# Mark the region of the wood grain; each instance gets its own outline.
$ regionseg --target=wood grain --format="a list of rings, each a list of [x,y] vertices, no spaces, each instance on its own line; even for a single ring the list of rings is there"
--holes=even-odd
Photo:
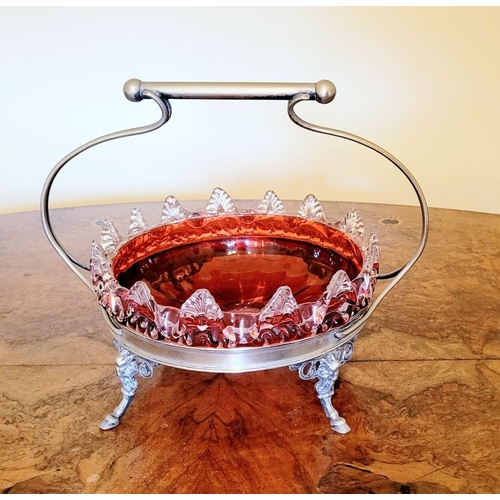
[[[103,432],[97,424],[121,399],[114,366],[115,351],[95,299],[63,263],[45,239],[37,212],[0,216],[0,277],[3,292],[0,314],[0,489],[14,493],[500,493],[500,285],[500,216],[467,212],[431,209],[431,234],[423,257],[370,318],[355,346],[355,355],[341,370],[333,402],[353,430],[344,436],[332,432],[314,390],[314,383],[300,380],[297,373],[286,368],[253,373],[228,375],[191,372],[161,366],[152,379],[140,379],[137,395],[118,428]],[[410,254],[418,238],[418,212],[414,207],[361,205],[360,209],[366,220],[380,226],[384,266],[399,266]],[[99,221],[108,214],[124,225],[129,213],[124,205],[54,210],[54,226],[66,246],[85,260],[92,239],[99,236]],[[146,204],[147,222],[161,212],[161,205]],[[379,221],[394,216],[400,223],[386,226]],[[331,209],[343,212],[347,204],[332,204]]]

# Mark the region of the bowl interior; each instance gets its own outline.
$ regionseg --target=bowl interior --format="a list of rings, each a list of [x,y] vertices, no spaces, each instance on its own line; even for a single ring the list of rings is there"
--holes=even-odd
[[[226,214],[215,217],[196,217],[175,223],[156,227],[128,242],[119,249],[113,261],[114,274],[121,285],[130,288],[138,281],[145,282],[159,305],[179,307],[198,289],[208,289],[223,311],[257,311],[265,305],[280,286],[288,284],[298,304],[316,300],[325,292],[332,277],[338,270],[344,270],[351,279],[355,278],[362,269],[363,257],[361,250],[346,234],[332,226],[295,216],[260,214]]]

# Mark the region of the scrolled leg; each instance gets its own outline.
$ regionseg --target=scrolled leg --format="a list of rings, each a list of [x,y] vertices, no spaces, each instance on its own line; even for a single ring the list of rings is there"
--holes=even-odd
[[[332,430],[344,435],[349,432],[350,428],[345,419],[340,416],[333,406],[331,400],[334,394],[334,385],[338,377],[340,367],[352,356],[354,339],[339,349],[333,352],[305,362],[288,367],[293,370],[297,370],[300,378],[304,380],[318,379],[315,385],[316,392],[326,415],[330,422]]]
[[[123,347],[120,343],[115,340],[114,343],[119,352],[116,361],[116,370],[122,386],[121,389],[123,396],[121,401],[111,414],[108,414],[98,426],[103,430],[108,430],[117,426],[130,405],[132,401],[138,386],[136,378],[139,375],[145,378],[152,377],[154,368],[158,364],[142,358],[132,353]]]

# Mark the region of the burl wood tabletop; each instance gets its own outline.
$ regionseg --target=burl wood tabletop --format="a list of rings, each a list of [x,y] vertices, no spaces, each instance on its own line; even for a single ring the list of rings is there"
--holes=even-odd
[[[115,373],[116,352],[96,298],[70,271],[48,243],[36,212],[0,216],[0,282],[2,287],[0,317],[0,487],[7,493],[500,493],[500,216],[431,208],[430,237],[423,255],[409,273],[383,301],[360,333],[352,359],[341,368],[332,403],[352,429],[343,436],[332,431],[314,389],[314,381],[303,381],[288,367],[258,372],[235,374],[206,373],[159,366],[151,379],[141,379],[134,401],[116,429],[101,431],[97,424],[120,402],[120,385]],[[382,248],[382,272],[405,262],[419,240],[419,216],[416,207],[357,204],[368,224],[377,224]],[[129,216],[128,205],[53,210],[54,227],[65,245],[84,260],[88,258],[91,240],[98,238],[103,216],[115,217],[120,225]],[[152,219],[159,206],[146,203],[145,218]],[[350,204],[336,204],[334,208],[343,211]]]

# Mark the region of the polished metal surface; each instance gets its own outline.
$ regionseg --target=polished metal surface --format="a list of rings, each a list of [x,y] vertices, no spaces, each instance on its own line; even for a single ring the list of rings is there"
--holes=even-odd
[[[219,373],[239,373],[265,370],[288,366],[308,361],[340,348],[354,339],[364,324],[363,318],[355,321],[342,331],[334,330],[312,337],[293,342],[261,347],[240,347],[233,349],[214,349],[188,346],[156,341],[140,335],[126,327],[118,327],[114,324],[110,329],[114,338],[126,348],[144,358],[157,363],[188,370]],[[338,335],[343,335],[339,340]]]
[[[312,99],[323,104],[331,102],[335,97],[336,89],[333,83],[327,80],[322,80],[316,83],[269,83],[215,82],[142,82],[137,79],[131,79],[125,83],[123,90],[125,95],[130,101],[137,102],[148,96],[148,92],[155,93],[163,99],[225,99],[288,100],[297,95],[307,95],[307,99]]]
[[[353,337],[351,341],[346,343],[334,351],[303,363],[293,365],[289,367],[292,370],[297,370],[300,378],[304,380],[318,379],[315,385],[315,388],[325,413],[330,422],[330,425],[333,430],[341,434],[346,434],[351,430],[345,419],[341,417],[337,411],[333,406],[331,400],[334,394],[334,386],[339,374],[340,367],[351,358],[356,337]]]
[[[99,426],[103,430],[108,430],[117,426],[131,403],[138,387],[137,376],[145,378],[149,378],[153,376],[153,370],[156,364],[148,360],[141,358],[123,347],[120,343],[115,340],[114,343],[119,352],[116,359],[116,371],[121,383],[121,391],[123,395],[122,399],[113,412],[105,417]]]
[[[298,125],[306,129],[314,132],[328,135],[352,141],[374,151],[384,157],[400,170],[412,186],[418,199],[421,212],[421,235],[419,244],[414,254],[403,267],[385,275],[380,275],[378,279],[392,279],[387,286],[377,297],[372,303],[363,321],[366,321],[373,312],[377,306],[383,299],[405,275],[420,257],[425,247],[427,241],[429,229],[429,218],[428,207],[422,190],[415,178],[407,168],[396,158],[391,154],[379,146],[363,138],[353,134],[339,130],[320,126],[310,123],[300,118],[296,113],[294,108],[300,102],[308,99],[307,95],[298,95],[290,99],[288,106],[288,113],[292,121]]]
[[[56,251],[75,274],[93,291],[93,287],[88,277],[81,272],[80,269],[88,271],[90,266],[81,262],[69,253],[62,245],[54,233],[50,218],[50,211],[49,204],[51,188],[55,179],[64,166],[77,156],[87,150],[100,144],[116,139],[138,135],[150,132],[156,130],[166,123],[170,119],[171,113],[170,104],[157,96],[146,91],[145,96],[149,97],[157,103],[161,111],[161,116],[159,120],[149,125],[125,130],[105,135],[88,142],[71,152],[58,162],[49,174],[43,186],[41,197],[41,213],[42,225],[49,241]]]

